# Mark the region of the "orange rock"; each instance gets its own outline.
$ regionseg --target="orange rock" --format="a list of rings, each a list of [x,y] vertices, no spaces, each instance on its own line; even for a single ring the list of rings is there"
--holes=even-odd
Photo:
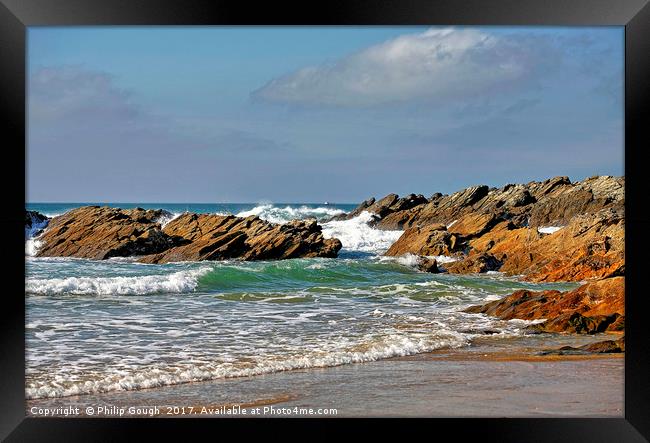
[[[324,239],[320,226],[313,220],[295,221],[281,225],[270,223],[253,216],[246,218],[208,214],[184,214],[171,221],[163,229],[157,221],[164,213],[160,210],[144,210],[139,208],[130,210],[104,207],[90,206],[75,209],[51,220],[48,228],[40,238],[42,244],[38,252],[38,256],[60,256],[99,259],[127,256],[143,256],[140,261],[150,263],[162,263],[171,261],[236,259],[249,260],[280,259],[304,257],[336,257],[342,245],[338,239]]]
[[[499,214],[491,213],[472,213],[464,216],[459,219],[448,228],[449,232],[458,234],[465,239],[480,236],[485,233],[493,227],[499,222]]]
[[[230,215],[226,216],[210,214],[185,214],[173,220],[162,231],[172,237],[185,239],[185,243],[158,254],[143,257],[140,261],[150,263],[161,263],[186,260],[218,260],[235,258],[245,260],[262,260],[307,257],[335,257],[342,246],[338,239],[324,239],[320,227],[315,220],[297,220],[281,225],[269,223],[254,216],[243,218]]]
[[[390,256],[397,256],[409,253],[417,255],[429,256],[434,255],[450,255],[454,252],[454,248],[456,243],[456,236],[442,229],[445,226],[435,225],[429,225],[423,228],[415,227],[411,228],[405,231],[403,235],[389,248],[385,255]]]
[[[475,186],[448,196],[436,194],[425,203],[418,204],[418,199],[410,199],[411,204],[402,207],[395,203],[402,200],[394,193],[369,206],[367,201],[362,205],[371,211],[374,206],[380,218],[373,223],[380,229],[405,229],[404,233],[385,254],[393,256],[408,253],[419,255],[465,255],[469,258],[449,267],[459,272],[474,272],[492,267],[474,266],[470,258],[474,255],[489,254],[502,264],[498,270],[509,275],[521,275],[529,281],[582,281],[624,275],[624,177],[600,176],[573,183],[566,177],[558,177],[541,182],[532,182],[525,185],[507,185],[500,189]],[[538,233],[539,226],[562,226],[552,234]],[[448,223],[447,233],[439,226]]]
[[[532,281],[579,281],[603,278],[624,274],[624,217],[622,212],[609,209],[605,209],[593,214],[587,214],[574,217],[569,225],[552,234],[543,235],[530,228],[512,229],[496,229],[477,240],[469,242],[469,246],[478,251],[485,249],[502,261],[501,271],[511,275],[525,275],[525,279]]]
[[[546,319],[544,323],[535,326],[535,329],[545,332],[566,332],[591,333],[609,331],[621,331],[625,313],[624,296],[624,277],[614,277],[587,283],[574,290],[563,292],[551,290],[537,292],[525,290],[520,290],[502,299],[466,309],[465,312],[476,313],[482,313],[506,320],[515,319],[531,320]]]
[[[37,255],[43,257],[50,256],[77,257],[95,259],[102,259],[147,254],[163,251],[176,244],[175,239],[163,234],[160,225],[155,221],[164,214],[162,210],[146,210],[139,208],[127,210],[95,206],[89,206],[74,209],[52,219],[40,239],[41,243]]]

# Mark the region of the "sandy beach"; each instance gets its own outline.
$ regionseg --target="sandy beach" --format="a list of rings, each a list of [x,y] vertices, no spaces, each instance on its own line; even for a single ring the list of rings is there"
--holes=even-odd
[[[469,347],[372,362],[319,369],[295,370],[265,375],[183,384],[170,387],[52,399],[32,400],[26,403],[26,415],[41,416],[48,411],[56,416],[77,415],[99,417],[113,416],[134,417],[247,417],[251,416],[280,417],[302,416],[375,417],[386,416],[419,417],[621,417],[624,412],[624,354],[549,356],[535,355],[541,340],[537,336],[502,340],[486,337]],[[556,336],[551,339],[545,338],[545,345],[586,344],[605,337]],[[92,415],[85,411],[92,407]]]

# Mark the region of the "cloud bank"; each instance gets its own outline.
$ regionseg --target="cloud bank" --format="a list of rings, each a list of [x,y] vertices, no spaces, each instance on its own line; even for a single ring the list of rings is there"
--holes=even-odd
[[[29,78],[29,110],[31,119],[38,122],[45,122],[69,120],[83,121],[92,118],[116,119],[120,121],[134,117],[138,114],[138,110],[130,101],[130,93],[115,86],[113,77],[107,73],[88,70],[80,66],[70,66],[42,67],[36,70]]]
[[[560,57],[559,51],[543,38],[531,36],[500,36],[473,29],[429,29],[419,34],[404,35],[370,47],[331,63],[307,67],[274,79],[251,94],[254,100],[303,105],[324,105],[349,107],[377,105],[410,101],[438,102],[495,92],[535,78]]]

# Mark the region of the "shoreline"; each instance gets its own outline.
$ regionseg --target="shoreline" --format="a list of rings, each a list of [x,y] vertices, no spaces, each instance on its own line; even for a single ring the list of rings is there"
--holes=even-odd
[[[383,360],[340,365],[346,359],[304,360],[305,354],[298,346],[298,363],[283,367],[338,365],[196,382],[182,382],[203,377],[172,377],[185,366],[153,366],[137,361],[139,381],[105,385],[102,371],[71,373],[76,388],[62,393],[177,383],[162,387],[28,401],[28,416],[32,405],[48,408],[66,404],[91,406],[104,404],[116,406],[120,417],[124,406],[171,405],[194,408],[198,405],[257,407],[261,405],[316,407],[334,403],[343,416],[423,415],[446,416],[514,416],[545,415],[618,416],[622,413],[624,355],[580,354],[587,352],[624,351],[624,340],[604,340],[624,331],[623,189],[624,177],[601,176],[571,183],[567,176],[493,189],[482,184],[447,195],[389,195],[379,200],[369,199],[352,211],[330,217],[295,219],[294,209],[288,208],[279,224],[275,213],[262,214],[254,210],[233,215],[183,213],[179,216],[163,209],[125,209],[91,206],[79,207],[49,221],[28,213],[25,233],[41,229],[39,256],[66,256],[101,260],[119,256],[138,256],[138,262],[158,264],[236,259],[253,262],[290,258],[337,257],[344,243],[354,251],[365,251],[367,240],[348,233],[362,226],[371,233],[373,255],[416,258],[409,266],[433,274],[479,275],[495,271],[521,276],[532,285],[537,283],[582,282],[581,287],[570,289],[519,285],[490,302],[479,296],[496,291],[491,284],[446,285],[431,292],[440,296],[466,294],[474,303],[460,313],[488,315],[491,319],[537,321],[525,328],[531,334],[513,337],[507,327],[459,329],[469,346],[406,356],[399,355],[442,345],[420,346],[419,324],[407,321],[406,345],[396,340],[381,344],[391,352],[372,354],[368,359],[397,355]],[[377,300],[345,310],[338,305],[339,279],[325,288],[338,319],[354,318],[354,326],[343,332],[344,344],[351,333],[365,351],[371,333],[384,333],[384,323],[400,330],[403,315],[417,319],[422,313],[417,308],[385,307]],[[111,270],[111,278],[86,277],[81,283],[99,295],[109,289],[131,295],[133,285],[144,282],[142,294],[159,291],[175,293],[192,292],[200,282],[196,275],[180,272],[165,277],[146,275],[125,276]],[[373,283],[366,288],[343,288],[356,296],[392,294],[418,300],[427,282],[397,274],[387,280],[387,269],[364,268],[364,277]],[[183,324],[199,337],[211,338],[197,329],[196,316],[205,321],[204,312],[212,313],[214,324],[242,325],[229,310],[212,309],[225,300],[199,300],[195,311],[187,312]],[[321,314],[288,309],[280,316],[261,305],[247,311],[249,316],[273,319],[283,328],[295,327],[294,317],[307,318]],[[111,310],[120,325],[158,344],[158,329],[130,325],[132,310],[118,306]],[[218,345],[205,351],[180,338],[173,339],[176,347],[182,344],[208,363],[238,340],[223,343],[212,337]],[[290,293],[297,287],[312,287],[323,275],[301,275],[272,280]],[[302,344],[301,333],[310,332],[315,343],[333,329],[321,322],[284,338],[286,342]],[[269,292],[268,287],[235,274],[235,290]],[[148,306],[151,317],[164,318],[179,308],[172,303]],[[43,292],[58,291],[65,280],[36,280]],[[107,332],[115,332],[108,313],[91,311]],[[260,349],[266,349],[268,337],[264,334],[247,337]],[[210,276],[211,285],[233,277],[226,270]],[[178,338],[178,326],[163,322],[155,325]],[[453,263],[440,268],[432,257],[455,257]],[[440,318],[440,322],[465,325],[465,318]],[[171,373],[171,380],[147,372],[151,368]],[[106,234],[117,230],[125,235],[103,243]],[[176,356],[165,354],[157,360],[178,362]],[[104,351],[120,354],[107,343]],[[211,372],[205,377],[222,376],[222,372]],[[122,338],[135,342],[128,331]],[[75,348],[85,360],[84,348]],[[49,368],[59,372],[61,362]]]
[[[516,417],[551,416],[571,416],[618,417],[623,415],[624,381],[624,354],[556,355],[534,355],[536,337],[524,337],[501,340],[487,337],[478,339],[468,347],[436,351],[369,362],[322,368],[299,369],[255,376],[220,379],[132,391],[115,391],[106,393],[56,398],[26,400],[26,416],[43,416],[45,410],[57,417],[71,416],[64,408],[77,408],[79,417],[249,417],[253,409],[260,408],[261,416],[310,416],[323,414],[300,413],[308,410],[335,408],[339,417],[383,416]],[[544,337],[545,348],[570,342],[596,342],[605,338],[599,335],[586,337],[566,336]],[[88,407],[94,408],[93,414],[85,414]]]

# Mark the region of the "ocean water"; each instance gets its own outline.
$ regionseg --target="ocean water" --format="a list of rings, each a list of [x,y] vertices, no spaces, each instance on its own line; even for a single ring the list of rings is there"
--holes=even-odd
[[[503,321],[461,312],[467,306],[497,299],[518,289],[570,289],[577,284],[533,284],[495,273],[475,277],[418,272],[414,256],[391,258],[381,255],[403,232],[376,230],[367,225],[373,216],[365,212],[355,219],[322,223],[325,237],[338,237],[344,246],[338,257],[251,262],[232,261],[171,263],[162,265],[141,264],[132,259],[119,258],[102,261],[67,258],[35,258],[39,238],[26,239],[26,397],[32,399],[69,396],[168,386],[198,381],[247,376],[297,369],[337,366],[428,352],[438,349],[472,346],[472,341],[489,333],[496,340],[521,336],[529,322],[519,320]],[[288,204],[113,204],[109,206],[164,209],[176,216],[184,211],[257,216],[276,223],[313,216],[320,220],[351,210],[356,205]],[[26,208],[53,216],[88,203],[69,204],[28,204]],[[438,257],[443,266],[450,258]]]

